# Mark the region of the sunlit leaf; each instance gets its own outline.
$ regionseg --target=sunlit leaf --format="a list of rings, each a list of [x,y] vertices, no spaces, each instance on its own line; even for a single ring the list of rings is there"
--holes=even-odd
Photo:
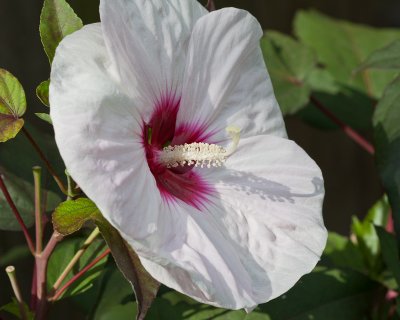
[[[386,85],[392,80],[395,73],[391,72],[377,72],[366,70],[354,76],[353,72],[371,53],[395,40],[400,39],[400,30],[392,29],[379,29],[331,18],[315,11],[301,11],[296,15],[294,24],[295,32],[302,42],[313,48],[316,52],[319,60],[335,78],[339,82],[366,93],[372,97],[379,98],[383,92]]]
[[[371,129],[371,119],[374,109],[374,100],[380,98],[386,85],[393,80],[397,73],[392,71],[384,71],[364,70],[358,73],[353,72],[374,51],[400,38],[400,30],[392,29],[379,29],[335,19],[314,11],[300,11],[296,16],[294,24],[295,33],[303,43],[314,49],[318,57],[318,61],[334,78],[340,88],[340,94],[327,94],[318,90],[312,94],[341,120],[356,129]],[[302,115],[306,121],[321,128],[332,128],[336,127],[317,110],[313,107],[307,107]]]
[[[68,201],[62,203],[58,206],[53,214],[53,225],[55,229],[60,233],[64,235],[68,235],[73,233],[77,231],[82,228],[85,223],[90,220],[94,220],[101,216],[99,211],[96,205],[90,200],[86,198],[80,198],[80,199]]]
[[[368,212],[367,216],[361,221],[357,217],[353,217],[353,222],[351,227],[354,234],[356,236],[358,245],[362,251],[369,270],[377,274],[381,271],[382,265],[380,254],[381,252],[378,237],[375,230],[375,226],[386,226],[388,219],[390,208],[386,196],[385,196],[375,204]]]
[[[278,101],[284,114],[292,114],[304,106],[308,103],[311,90],[310,86],[306,83],[306,79],[315,67],[317,62],[316,57],[313,51],[290,37],[277,32],[267,32],[261,41],[261,45],[266,63],[273,83],[275,93]]]
[[[50,106],[49,101],[49,90],[50,80],[46,80],[39,84],[39,85],[36,89],[36,94],[39,99],[44,105],[49,107]]]
[[[400,69],[400,39],[393,42],[388,45],[373,52],[354,72],[359,72],[369,68],[378,69]]]
[[[21,84],[13,75],[4,69],[0,69],[0,142],[4,142],[15,137],[24,125],[24,120],[20,118],[24,115],[26,109],[26,102],[25,93]]]
[[[35,113],[36,116],[42,120],[50,124],[52,124],[52,121],[50,115],[46,113]]]
[[[51,63],[58,45],[64,37],[82,28],[83,24],[80,18],[75,13],[68,3],[64,0],[45,0],[44,3],[40,18],[40,24],[39,29],[42,42],[45,51]]]
[[[343,236],[333,232],[329,232],[327,243],[325,250],[321,259],[321,264],[332,267],[345,267],[360,271],[365,271],[366,267],[364,262],[363,257],[359,249],[352,242],[349,238]]]

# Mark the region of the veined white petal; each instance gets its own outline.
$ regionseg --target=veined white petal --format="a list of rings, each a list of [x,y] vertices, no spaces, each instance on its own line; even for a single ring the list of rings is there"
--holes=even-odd
[[[207,132],[220,132],[220,137],[226,135],[225,128],[232,125],[240,128],[242,138],[258,134],[271,134],[286,137],[286,133],[280,109],[274,95],[270,78],[265,65],[259,43],[262,33],[261,27],[255,18],[246,11],[232,8],[226,8],[211,13],[199,19],[195,25],[190,41],[189,49],[184,78],[182,99],[177,121],[177,125],[188,123],[206,124]]]
[[[132,92],[139,91],[141,95],[134,98],[143,100],[138,105],[144,113],[150,112],[155,103],[155,99],[160,99],[161,95],[176,92],[180,95],[183,70],[185,64],[188,42],[194,23],[208,11],[195,0],[100,0],[100,12],[103,30],[107,47],[120,76],[121,83],[127,94],[132,96]]]
[[[327,234],[321,214],[324,191],[321,172],[313,160],[299,147],[292,141],[278,137],[262,135],[241,140],[238,150],[227,160],[225,168],[203,169],[203,176],[214,185],[218,195],[208,209],[201,212],[183,204],[177,209],[178,215],[187,216],[184,232],[187,236],[172,239],[166,248],[160,247],[156,253],[138,251],[144,266],[159,281],[201,302],[230,309],[250,308],[279,296],[291,288],[301,276],[311,271],[319,260],[325,246]]]
[[[148,166],[142,144],[141,120],[133,100],[122,93],[118,85],[112,81],[110,71],[112,67],[102,37],[102,30],[99,24],[87,26],[64,39],[58,47],[52,66],[50,91],[51,117],[53,121],[57,145],[70,174],[82,189],[97,205],[108,220],[117,227],[125,224],[137,238],[145,237],[156,228],[149,227],[157,222],[161,200],[153,177]],[[144,205],[141,209],[137,209],[140,204]]]

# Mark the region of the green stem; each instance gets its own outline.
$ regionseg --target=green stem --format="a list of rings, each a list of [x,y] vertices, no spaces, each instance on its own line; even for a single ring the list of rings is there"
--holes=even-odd
[[[66,290],[74,283],[80,278],[88,271],[92,268],[103,259],[111,252],[110,249],[106,249],[102,254],[92,261],[74,276],[62,287],[54,294],[55,295],[48,300],[55,301],[59,298],[60,298],[64,291]]]
[[[60,286],[70,272],[88,248],[94,241],[98,236],[100,232],[98,228],[97,228],[93,230],[93,231],[85,241],[82,246],[76,253],[54,284],[53,288],[54,293]]]
[[[22,296],[18,283],[14,266],[9,266],[6,268],[6,272],[8,276],[15,296],[17,301],[20,312],[20,313],[22,320],[28,320],[27,313],[26,314],[25,304],[23,300]]]
[[[43,246],[43,233],[42,226],[43,228],[42,215],[43,215],[42,208],[41,203],[42,205],[41,196],[41,174],[42,170],[41,167],[35,166],[37,167],[33,167],[34,184],[35,202],[35,220],[36,242],[36,254],[40,254],[42,252]]]

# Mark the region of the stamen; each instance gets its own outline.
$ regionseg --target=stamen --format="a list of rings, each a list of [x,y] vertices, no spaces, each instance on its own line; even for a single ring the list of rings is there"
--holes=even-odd
[[[233,127],[228,127],[227,131],[232,139],[232,142],[228,149],[226,149],[218,145],[199,142],[181,145],[172,146],[168,146],[164,148],[159,157],[161,163],[165,164],[167,168],[175,168],[179,166],[192,166],[204,168],[219,167],[223,165],[227,158],[229,156],[235,151],[238,145],[240,137],[240,129]]]

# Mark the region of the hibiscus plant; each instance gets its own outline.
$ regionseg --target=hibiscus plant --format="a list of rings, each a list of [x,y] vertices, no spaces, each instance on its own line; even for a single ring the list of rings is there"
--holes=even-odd
[[[50,110],[35,114],[53,130],[54,137],[44,136],[29,123],[25,93],[21,83],[8,71],[0,68],[0,230],[22,231],[27,247],[10,248],[0,259],[10,281],[1,284],[1,290],[10,292],[9,300],[0,310],[0,319],[61,319],[68,309],[72,316],[90,319],[316,319],[400,319],[398,293],[400,282],[400,110],[398,106],[400,95],[400,30],[376,29],[333,19],[314,11],[303,11],[297,14],[294,24],[296,38],[276,32],[263,31],[258,21],[247,11],[235,8],[216,9],[214,2],[202,3],[195,0],[100,0],[100,22],[85,25],[65,0],[44,0],[39,29],[43,46],[51,66],[51,75],[36,88],[37,97]],[[323,219],[324,179],[318,164],[288,136],[282,116],[295,115],[320,130],[341,129],[355,144],[374,157],[383,187],[382,197],[361,220],[354,216],[349,237],[326,231]],[[32,256],[29,277],[21,277],[18,261],[28,255]],[[374,131],[373,143],[361,133]]]

